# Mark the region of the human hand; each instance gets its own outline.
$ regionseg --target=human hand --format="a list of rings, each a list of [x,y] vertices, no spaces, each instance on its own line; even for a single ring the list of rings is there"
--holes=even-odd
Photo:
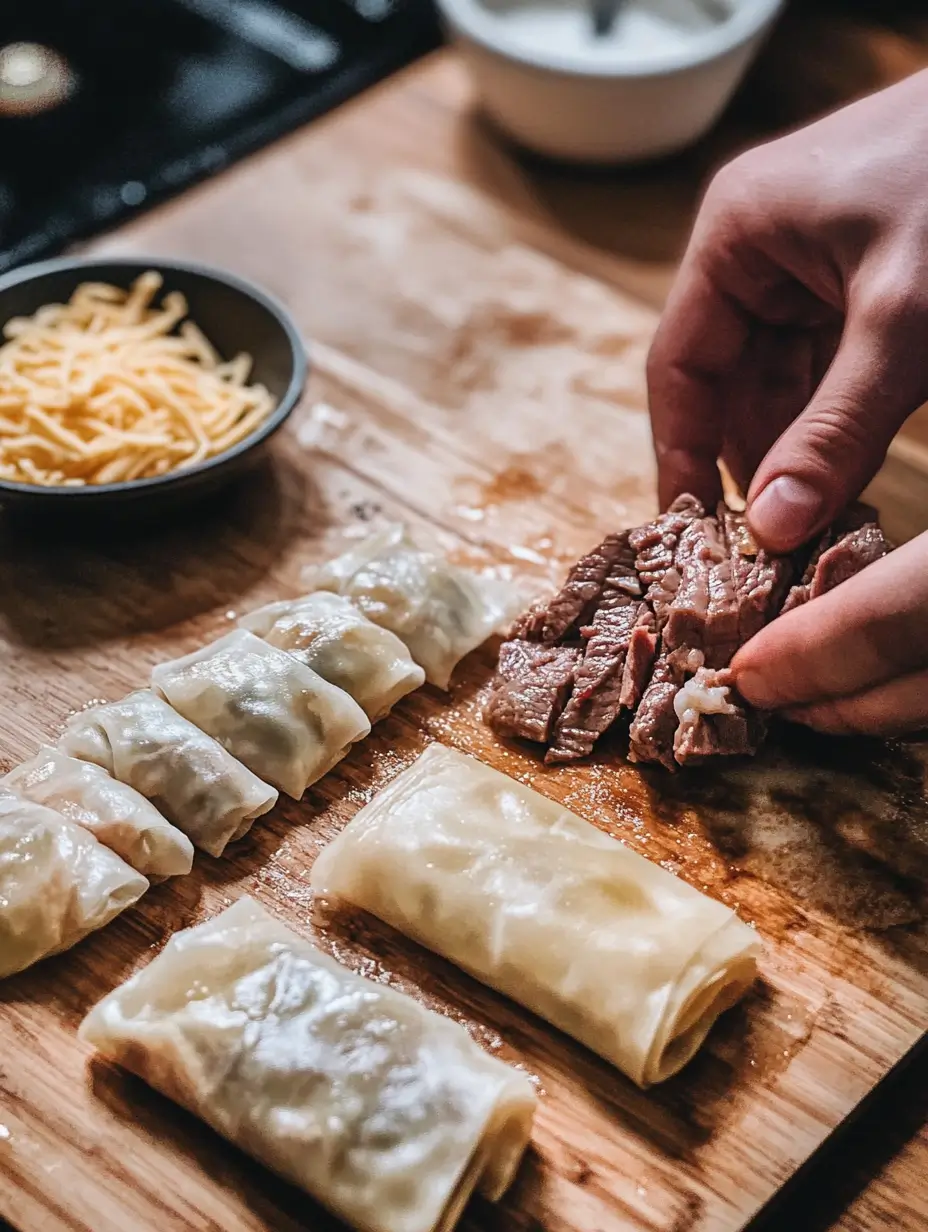
[[[748,493],[748,517],[756,539],[772,550],[789,552],[830,522],[871,481],[900,425],[928,396],[928,71],[805,128],[744,154],[722,170],[710,186],[648,360],[648,379],[662,506],[687,489],[709,503],[719,495],[718,456]],[[843,586],[832,602],[833,628],[850,619],[851,592]],[[824,628],[820,600],[788,630]],[[786,629],[767,635],[766,646],[795,635]]]
[[[746,700],[759,707],[782,710],[787,717],[827,732],[890,735],[928,727],[928,534],[924,533],[830,591],[769,623],[738,652],[732,664],[736,684]]]

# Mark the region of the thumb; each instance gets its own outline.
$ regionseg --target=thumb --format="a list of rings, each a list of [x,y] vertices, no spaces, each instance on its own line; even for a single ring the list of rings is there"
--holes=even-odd
[[[888,313],[859,312],[849,315],[840,347],[822,383],[803,412],[772,447],[758,469],[749,490],[747,511],[750,525],[757,539],[771,551],[792,551],[833,520],[852,501],[857,498],[882,465],[891,441],[905,420],[925,399],[927,380],[921,345],[914,338],[925,326],[925,312],[898,306]]]

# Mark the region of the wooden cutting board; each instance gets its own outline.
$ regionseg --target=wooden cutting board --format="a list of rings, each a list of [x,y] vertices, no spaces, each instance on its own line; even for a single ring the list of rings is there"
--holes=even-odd
[[[531,1150],[514,1188],[497,1208],[476,1201],[464,1228],[596,1232],[731,1232],[744,1226],[920,1037],[928,1018],[928,934],[920,875],[928,855],[924,762],[917,751],[799,740],[775,745],[754,767],[686,778],[637,772],[612,748],[581,766],[546,771],[528,751],[500,745],[479,721],[481,695],[493,671],[492,645],[466,660],[448,697],[427,688],[409,699],[299,804],[283,803],[222,861],[199,856],[192,876],[155,887],[137,907],[72,951],[0,985],[0,1214],[22,1231],[171,1232],[182,1229],[275,1232],[336,1227],[313,1205],[136,1080],[91,1058],[74,1031],[93,1002],[150,959],[174,930],[199,922],[247,891],[354,969],[403,989],[463,1022],[483,1045],[533,1074],[542,1097]],[[507,572],[529,588],[547,585],[604,531],[651,515],[653,479],[641,370],[659,299],[652,273],[615,258],[608,285],[594,281],[591,251],[431,171],[384,172],[348,114],[342,126],[287,143],[100,246],[108,252],[169,252],[217,261],[259,278],[286,299],[314,344],[311,387],[269,466],[244,488],[184,524],[48,543],[0,528],[0,769],[32,753],[76,706],[144,684],[151,665],[225,632],[236,615],[270,599],[301,593],[301,572],[385,518],[403,518],[430,530],[458,560]],[[307,874],[317,851],[433,738],[462,749],[537,787],[740,912],[764,938],[762,978],[744,1005],[723,1019],[703,1054],[682,1075],[647,1095],[567,1038],[370,919],[348,913],[323,919],[313,909]],[[875,490],[892,534],[922,530],[928,482],[915,446],[894,461]]]

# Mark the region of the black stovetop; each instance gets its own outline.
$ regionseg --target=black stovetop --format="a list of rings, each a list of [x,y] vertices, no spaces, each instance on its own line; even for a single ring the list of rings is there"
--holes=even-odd
[[[48,255],[174,193],[285,132],[317,116],[438,44],[438,31],[431,0],[0,0],[0,270]],[[40,49],[51,49],[57,88],[22,100],[23,49],[10,46],[28,43],[26,65],[48,63]],[[12,97],[2,69],[15,62],[12,81],[21,91]]]

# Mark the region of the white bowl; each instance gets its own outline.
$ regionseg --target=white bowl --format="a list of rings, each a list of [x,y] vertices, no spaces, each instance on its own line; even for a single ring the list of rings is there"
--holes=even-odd
[[[631,162],[666,155],[693,143],[715,123],[757,52],[786,0],[729,0],[733,14],[723,22],[692,33],[678,46],[671,45],[633,57],[607,37],[585,49],[571,45],[580,40],[544,41],[525,37],[525,28],[510,17],[531,10],[573,10],[579,30],[586,5],[577,0],[487,0],[437,0],[443,16],[470,67],[484,109],[501,128],[523,146],[550,157],[577,162],[610,163]]]

